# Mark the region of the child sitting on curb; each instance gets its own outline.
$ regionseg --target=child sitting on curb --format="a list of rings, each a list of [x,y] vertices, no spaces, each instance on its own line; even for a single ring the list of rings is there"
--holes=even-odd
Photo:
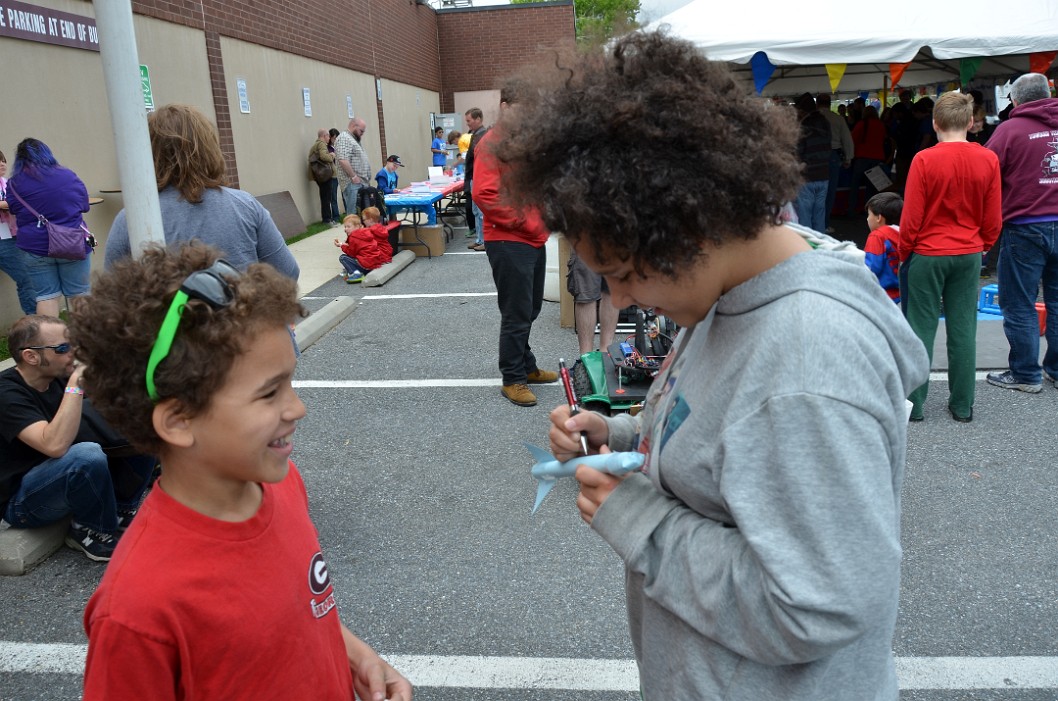
[[[377,244],[385,259],[382,263],[387,263],[391,262],[393,254],[393,247],[390,238],[390,231],[385,225],[381,223],[381,214],[379,209],[375,207],[366,207],[361,212],[361,216],[363,225],[373,236]]]
[[[869,199],[866,205],[867,213],[867,223],[871,230],[864,247],[866,265],[875,275],[890,298],[897,304],[901,303],[899,277],[899,224],[903,206],[903,200],[900,195],[894,192],[884,192],[875,195]]]
[[[360,218],[353,213],[345,217],[343,223],[347,238],[344,244],[338,239],[334,239],[334,245],[342,250],[339,260],[344,268],[343,278],[347,284],[360,283],[367,273],[389,261],[380,249],[372,233],[367,229],[362,227]]]
[[[218,250],[196,242],[175,250],[149,247],[139,260],[124,259],[94,281],[89,301],[73,314],[70,338],[86,368],[83,380],[99,411],[137,447],[159,456],[163,474],[120,541],[103,579],[87,605],[83,623],[89,640],[83,692],[86,700],[181,698],[355,699],[412,701],[412,685],[340,622],[333,586],[309,510],[305,484],[290,458],[293,431],[307,410],[291,386],[296,360],[287,324],[305,313],[296,299],[296,283],[266,264],[252,264],[242,273],[218,258]]]

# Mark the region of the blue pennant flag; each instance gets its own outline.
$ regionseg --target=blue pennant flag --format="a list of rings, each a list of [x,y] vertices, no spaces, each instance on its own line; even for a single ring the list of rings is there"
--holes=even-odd
[[[759,95],[767,84],[775,70],[775,66],[771,63],[764,51],[759,51],[752,56],[750,63],[756,91]]]

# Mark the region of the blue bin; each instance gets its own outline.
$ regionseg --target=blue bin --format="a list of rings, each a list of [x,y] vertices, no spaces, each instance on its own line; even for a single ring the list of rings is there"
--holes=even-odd
[[[982,288],[980,292],[978,307],[979,312],[987,314],[1002,315],[998,302],[998,286],[995,284],[991,284]]]

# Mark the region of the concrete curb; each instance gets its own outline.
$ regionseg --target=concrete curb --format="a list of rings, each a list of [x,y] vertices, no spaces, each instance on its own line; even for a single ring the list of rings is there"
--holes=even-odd
[[[48,557],[62,546],[69,522],[67,518],[48,526],[31,529],[18,529],[6,527],[0,530],[0,575],[9,576],[21,576],[34,566]]]
[[[406,250],[401,250],[396,253],[390,263],[385,264],[376,269],[369,272],[367,274],[361,283],[362,287],[374,287],[382,285],[413,262],[417,256],[412,251]]]
[[[343,296],[337,298],[295,326],[295,334],[299,350],[304,351],[351,314],[357,303],[356,298]]]

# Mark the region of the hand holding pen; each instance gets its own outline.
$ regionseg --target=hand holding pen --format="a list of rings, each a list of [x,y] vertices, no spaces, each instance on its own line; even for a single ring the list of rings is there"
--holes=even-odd
[[[559,370],[570,411],[570,416],[575,416],[581,412],[574,391],[570,374],[564,360],[559,358]],[[587,438],[582,431],[580,434],[580,441],[584,456],[589,454]]]

